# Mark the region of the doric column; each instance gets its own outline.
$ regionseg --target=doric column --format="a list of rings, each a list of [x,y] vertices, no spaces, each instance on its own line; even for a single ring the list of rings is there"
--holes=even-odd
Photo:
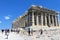
[[[25,28],[26,26],[26,15],[25,17]]]
[[[19,27],[21,27],[21,23],[18,24],[20,24]]]
[[[32,11],[32,25],[34,25],[34,11]]]
[[[23,26],[23,18],[22,20],[22,28]]]
[[[22,21],[21,23],[21,28],[22,26]]]
[[[20,22],[20,28],[21,26],[21,20]]]
[[[47,27],[47,16],[45,12],[45,24]]]
[[[52,14],[52,21],[54,27],[54,18]]]
[[[59,26],[58,20],[58,16],[56,16],[57,22],[57,26]]]
[[[49,22],[49,26],[51,26],[50,14],[48,16]]]
[[[37,25],[39,25],[38,20],[38,12],[37,15]]]
[[[25,26],[25,18],[24,20],[24,28]]]
[[[41,24],[43,27],[43,13],[41,13]]]
[[[55,20],[54,18],[55,22],[54,24],[57,26],[57,19],[55,14]]]

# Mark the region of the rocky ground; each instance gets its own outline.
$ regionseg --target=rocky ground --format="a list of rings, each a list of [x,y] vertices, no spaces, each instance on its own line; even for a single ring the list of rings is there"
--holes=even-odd
[[[28,35],[27,35],[23,33],[19,32],[20,33],[14,32],[9,32],[7,36],[4,31],[3,34],[0,30],[0,40],[60,40],[60,29],[51,29],[49,30],[43,30],[43,33],[41,35],[39,31],[38,33],[38,31],[33,33],[34,34]]]

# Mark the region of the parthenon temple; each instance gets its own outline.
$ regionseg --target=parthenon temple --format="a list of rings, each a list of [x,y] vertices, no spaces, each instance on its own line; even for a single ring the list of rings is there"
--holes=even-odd
[[[20,28],[25,28],[25,27],[34,29],[35,27],[35,29],[38,28],[38,29],[44,27],[59,27],[58,18],[58,13],[56,11],[50,10],[46,8],[39,6],[32,5],[23,15],[19,17],[15,20],[14,20],[12,24],[12,28],[17,28],[15,29]]]

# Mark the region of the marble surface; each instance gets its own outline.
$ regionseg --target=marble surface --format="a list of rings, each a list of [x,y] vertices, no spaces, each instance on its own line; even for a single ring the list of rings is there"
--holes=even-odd
[[[32,33],[34,34],[29,36],[30,35],[26,35],[20,32],[21,33],[13,32],[9,32],[6,36],[4,31],[3,34],[0,30],[0,40],[60,40],[60,29],[56,29],[58,30],[43,30],[43,34],[39,34],[41,33],[39,32]]]

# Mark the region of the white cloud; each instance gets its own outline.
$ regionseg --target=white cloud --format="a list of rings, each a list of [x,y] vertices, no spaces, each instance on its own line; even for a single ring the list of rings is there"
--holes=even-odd
[[[36,5],[31,5],[34,7],[36,7]]]
[[[57,13],[60,13],[58,10]]]
[[[4,18],[7,20],[11,19],[10,18],[10,16],[5,16]]]
[[[20,16],[19,16],[20,18],[22,17]]]
[[[43,6],[40,6],[40,8],[43,8]]]
[[[1,24],[3,22],[1,21],[0,21]]]

